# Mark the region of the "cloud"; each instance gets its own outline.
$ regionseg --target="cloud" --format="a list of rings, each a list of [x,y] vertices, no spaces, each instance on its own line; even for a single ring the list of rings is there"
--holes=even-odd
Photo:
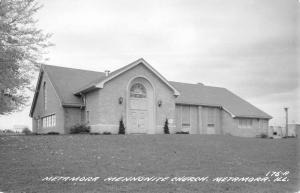
[[[41,0],[44,5],[43,9],[38,13],[39,26],[46,31],[54,33],[52,41],[57,45],[49,50],[50,64],[64,66],[103,71],[107,69],[114,70],[139,58],[143,57],[169,80],[188,82],[202,82],[207,85],[212,85],[225,87],[253,103],[272,115],[277,115],[280,110],[272,107],[297,102],[294,97],[299,89],[299,68],[296,61],[300,59],[297,49],[297,12],[300,4],[295,0],[251,0],[247,1],[233,0],[222,1],[216,0],[130,0],[126,1],[120,0],[111,1],[107,0],[53,0],[49,1]],[[278,97],[282,95],[286,97]]]

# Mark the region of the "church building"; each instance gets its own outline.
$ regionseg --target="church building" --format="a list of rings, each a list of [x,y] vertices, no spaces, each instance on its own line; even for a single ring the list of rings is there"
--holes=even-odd
[[[124,122],[126,134],[163,134],[165,122],[167,118],[170,134],[182,131],[192,134],[227,134],[236,136],[253,137],[268,132],[268,122],[272,117],[225,88],[208,86],[200,83],[193,84],[169,81],[143,59],[139,59],[113,72],[99,72],[69,68],[47,65],[42,65],[39,76],[30,112],[32,119],[32,128],[34,132],[41,133],[57,132],[63,134],[68,134],[71,127],[77,124],[85,124],[89,125],[93,133],[109,132],[113,134],[118,133],[120,120]]]

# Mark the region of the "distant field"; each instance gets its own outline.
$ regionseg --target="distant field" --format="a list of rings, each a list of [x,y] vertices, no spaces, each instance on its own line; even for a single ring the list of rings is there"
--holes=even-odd
[[[300,190],[298,183],[299,177],[299,139],[283,139],[279,140],[233,137],[229,136],[183,135],[127,135],[123,136],[115,135],[74,135],[42,136],[0,136],[0,192],[104,192],[130,192],[161,193],[178,192],[182,193],[191,192],[251,192],[255,193],[266,192],[274,193],[295,192]],[[200,177],[209,176],[210,181],[204,182],[107,182],[102,179],[112,176],[116,177],[145,176],[168,177],[172,178],[185,176]],[[273,182],[273,176],[269,182],[228,182],[218,183],[211,180],[220,176],[255,177],[264,177],[268,171],[289,171],[288,182]],[[96,182],[72,182],[68,181],[46,182],[41,180],[48,176],[66,176],[75,177],[79,176],[100,177]]]

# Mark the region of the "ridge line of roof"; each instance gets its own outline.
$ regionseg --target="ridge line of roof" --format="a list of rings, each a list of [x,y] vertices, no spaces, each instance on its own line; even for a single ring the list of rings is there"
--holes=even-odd
[[[112,76],[122,70],[136,62],[141,60],[144,58],[139,58],[139,59],[124,66],[118,68],[108,74],[108,76],[105,76],[103,80],[103,77],[95,79],[96,80],[91,81],[85,85],[78,89],[74,91],[73,90],[73,94],[77,95],[80,91],[88,90],[90,88],[94,86],[96,86],[97,82],[101,82],[102,81],[106,78],[110,78],[108,77]]]
[[[61,66],[53,65],[49,65],[43,64],[43,66],[48,67],[62,68],[74,70],[88,71],[89,72],[101,73],[105,74],[105,72],[97,71],[93,70],[89,70],[80,68],[74,68]]]
[[[128,70],[140,64],[142,64],[151,71],[160,79],[169,87],[174,91],[174,95],[179,95],[179,93],[175,87],[162,75],[148,63],[145,59],[141,58],[139,58],[139,59],[118,69],[112,72],[102,80],[102,77],[101,79],[96,79],[86,86],[83,87],[79,89],[72,94],[78,95],[81,91],[86,90],[94,86],[94,87],[99,88],[103,88],[104,84],[114,78],[118,76]]]
[[[224,87],[214,86],[206,85],[202,83],[201,84],[195,83],[188,83],[184,82],[172,81],[168,81],[171,83],[176,83],[185,84],[192,85],[201,86],[214,88],[227,89]]]

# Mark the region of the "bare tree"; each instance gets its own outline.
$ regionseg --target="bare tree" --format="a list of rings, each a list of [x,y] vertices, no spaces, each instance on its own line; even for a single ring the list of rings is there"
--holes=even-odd
[[[43,57],[46,48],[52,45],[48,40],[51,34],[45,33],[36,27],[37,20],[33,19],[35,14],[42,6],[34,0],[0,0],[0,115],[8,114],[15,111],[20,110],[26,105],[29,98],[28,95],[28,90],[32,90],[31,86],[31,82],[34,72],[36,72],[45,59]]]

